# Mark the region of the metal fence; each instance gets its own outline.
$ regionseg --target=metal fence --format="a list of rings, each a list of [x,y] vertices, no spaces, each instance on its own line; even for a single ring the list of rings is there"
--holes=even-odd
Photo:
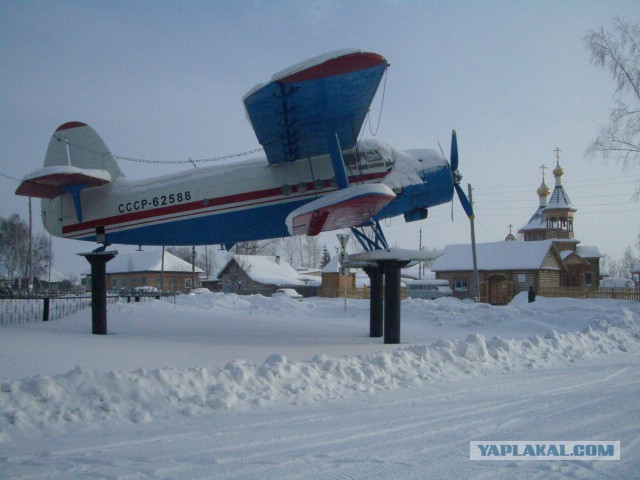
[[[66,317],[91,307],[91,295],[80,295],[78,296],[24,296],[0,297],[0,324],[13,324],[54,320]],[[107,295],[107,304],[125,302],[134,302],[154,300],[160,298],[159,294],[146,295]],[[175,294],[163,295],[163,298],[175,304]]]

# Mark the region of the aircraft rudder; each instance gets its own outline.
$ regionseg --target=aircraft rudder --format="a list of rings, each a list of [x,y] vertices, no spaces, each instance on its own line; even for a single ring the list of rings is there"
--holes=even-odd
[[[85,123],[78,121],[70,121],[59,126],[52,135],[45,158],[44,167],[68,165],[84,169],[105,170],[110,174],[112,181],[124,175],[105,143],[95,130]]]

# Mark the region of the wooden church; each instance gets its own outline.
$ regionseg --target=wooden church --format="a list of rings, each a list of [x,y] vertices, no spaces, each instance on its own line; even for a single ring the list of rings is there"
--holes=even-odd
[[[574,215],[576,210],[562,184],[564,172],[559,160],[560,149],[556,149],[556,166],[553,171],[555,182],[553,191],[546,185],[543,165],[542,183],[537,190],[539,201],[538,207],[527,224],[518,230],[522,240],[518,240],[510,231],[504,241],[498,242],[477,244],[478,294],[480,301],[495,304],[506,304],[518,293],[532,288],[538,292],[545,289],[557,289],[571,287],[597,288],[600,277],[599,260],[601,256],[598,248],[593,246],[581,246],[574,236]],[[448,280],[457,298],[473,298],[476,291],[474,276],[471,245],[448,245],[432,267],[438,279]]]

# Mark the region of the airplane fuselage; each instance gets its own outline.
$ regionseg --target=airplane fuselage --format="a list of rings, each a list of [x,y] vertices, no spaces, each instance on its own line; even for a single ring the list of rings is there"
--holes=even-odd
[[[78,218],[71,195],[67,194],[51,199],[42,199],[43,222],[50,233],[67,238],[96,241],[96,231],[104,231],[107,243],[142,245],[187,245],[218,244],[231,245],[238,242],[290,236],[285,224],[286,216],[298,207],[338,189],[330,161],[321,156],[305,161],[270,165],[262,158],[234,161],[143,180],[131,180],[121,177],[103,186],[83,189],[81,193],[82,222]],[[427,208],[451,201],[453,182],[449,165],[443,156],[429,150],[402,153],[380,142],[368,140],[360,143],[358,160],[353,150],[343,152],[350,185],[366,183],[385,183],[398,195],[376,215],[374,221],[403,214],[407,220],[418,219]]]

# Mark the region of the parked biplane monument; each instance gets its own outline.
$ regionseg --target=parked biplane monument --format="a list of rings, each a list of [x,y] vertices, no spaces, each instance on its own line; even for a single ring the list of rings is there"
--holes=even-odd
[[[315,57],[275,74],[269,82],[255,87],[243,97],[246,114],[267,157],[227,162],[143,180],[127,180],[101,137],[90,126],[78,121],[68,122],[57,128],[50,140],[43,167],[25,176],[15,194],[42,198],[42,220],[48,232],[61,237],[110,244],[154,245],[188,245],[221,244],[228,248],[239,242],[302,234],[315,235],[325,231],[350,228],[366,251],[385,250],[388,246],[379,224],[380,220],[401,215],[409,222],[427,218],[427,208],[450,202],[455,189],[466,213],[472,218],[472,207],[459,184],[457,140],[453,131],[450,162],[440,153],[429,149],[400,151],[376,140],[357,140],[376,92],[389,65],[384,57],[376,53],[357,50],[344,50]],[[383,256],[360,261],[382,264],[394,256]]]
[[[15,194],[42,198],[42,220],[48,232],[59,237],[91,241],[98,239],[108,244],[175,245],[221,244],[229,247],[238,242],[301,234],[314,235],[325,231],[376,224],[382,219],[403,215],[408,222],[425,218],[428,208],[451,201],[455,187],[466,212],[471,215],[471,207],[459,184],[457,149],[455,132],[452,139],[451,164],[435,150],[398,151],[379,141],[357,139],[371,103],[388,65],[384,56],[366,51],[348,50],[326,54],[296,65],[275,75],[270,82],[254,87],[243,99],[248,117],[266,156],[194,169],[142,180],[128,180],[100,136],[89,126],[76,120],[57,127],[50,141],[43,167],[25,176]]]

